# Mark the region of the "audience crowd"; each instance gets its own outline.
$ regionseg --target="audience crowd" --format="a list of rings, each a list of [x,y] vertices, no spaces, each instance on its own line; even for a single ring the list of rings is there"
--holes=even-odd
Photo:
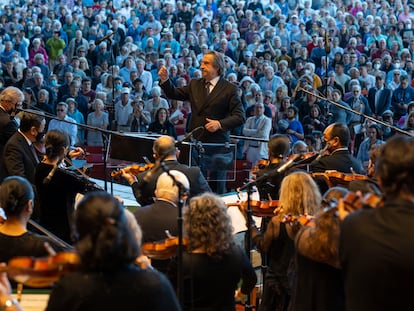
[[[293,144],[300,139],[308,144],[308,151],[319,151],[321,143],[321,134],[326,126],[335,122],[347,123],[351,131],[350,151],[361,159],[366,159],[371,145],[389,138],[395,131],[381,125],[377,126],[376,139],[369,139],[368,130],[372,124],[363,117],[340,108],[337,104],[413,132],[414,83],[413,74],[414,46],[414,24],[413,4],[406,0],[385,1],[375,0],[361,0],[227,1],[204,0],[196,1],[155,0],[111,1],[100,0],[78,1],[23,1],[15,0],[0,7],[0,54],[1,68],[0,87],[17,86],[25,92],[23,107],[37,109],[56,115],[60,119],[126,132],[150,132],[169,135],[178,138],[185,134],[191,113],[191,103],[168,100],[159,86],[158,70],[164,65],[168,68],[171,81],[178,87],[186,86],[191,79],[201,78],[200,61],[207,50],[216,50],[225,54],[226,78],[239,87],[239,93],[246,111],[246,118],[255,117],[255,105],[264,105],[263,118],[271,118],[270,134],[286,134]],[[50,122],[49,127],[70,131],[72,145],[100,145],[103,141],[93,132],[77,127],[65,125],[59,126]],[[257,148],[257,141],[241,143],[238,158],[244,158],[249,150],[249,159],[257,160],[267,151]],[[232,134],[244,134],[243,128],[237,128]],[[252,121],[249,127],[253,132],[257,123]],[[367,140],[360,151],[363,140]]]

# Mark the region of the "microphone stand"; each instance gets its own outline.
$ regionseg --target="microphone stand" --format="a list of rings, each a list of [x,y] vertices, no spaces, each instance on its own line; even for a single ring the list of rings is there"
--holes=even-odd
[[[300,88],[304,93],[308,94],[313,95],[319,99],[323,100],[332,104],[342,109],[353,113],[359,115],[376,123],[380,124],[393,130],[401,134],[407,135],[414,138],[414,134],[394,126],[381,120],[375,118],[358,111],[354,110],[351,108],[344,106],[339,103],[332,101],[325,97],[312,93],[306,89]]]
[[[183,215],[182,211],[184,206],[185,201],[184,198],[187,194],[187,189],[183,185],[183,184],[176,179],[175,176],[170,173],[170,170],[165,163],[164,160],[160,160],[160,165],[163,171],[167,173],[171,178],[173,180],[173,184],[177,186],[179,190],[179,198],[177,206],[178,208],[177,225],[178,223],[178,239],[177,262],[177,296],[179,301],[182,306],[184,301],[183,262]]]
[[[261,175],[258,179],[250,181],[238,189],[238,191],[242,191],[242,190],[246,189],[247,193],[247,208],[246,212],[247,216],[246,223],[247,228],[245,236],[246,242],[246,250],[245,250],[249,258],[250,262],[252,262],[251,254],[252,244],[252,235],[251,228],[254,223],[253,220],[252,216],[253,216],[251,205],[251,197],[253,190],[253,186],[259,181],[263,179]],[[245,310],[247,311],[255,309],[253,308],[255,307],[252,305],[251,296],[250,292],[247,296],[247,300],[245,304]]]

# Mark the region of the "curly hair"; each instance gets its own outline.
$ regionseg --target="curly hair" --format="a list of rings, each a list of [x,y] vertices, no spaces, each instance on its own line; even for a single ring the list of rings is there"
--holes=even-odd
[[[281,184],[279,200],[284,211],[278,216],[282,217],[287,214],[296,215],[301,215],[305,214],[314,215],[319,208],[321,203],[321,195],[318,186],[308,173],[297,171],[299,172],[294,172],[284,177]]]
[[[190,200],[189,207],[184,215],[184,220],[186,232],[188,233],[190,249],[202,248],[210,256],[215,257],[219,257],[230,252],[230,249],[234,246],[233,229],[230,218],[227,213],[227,208],[223,200],[217,195],[210,193],[205,193],[201,195],[194,197]]]

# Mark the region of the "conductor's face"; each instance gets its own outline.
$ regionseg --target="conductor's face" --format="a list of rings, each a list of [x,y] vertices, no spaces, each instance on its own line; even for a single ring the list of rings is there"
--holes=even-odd
[[[219,76],[218,71],[218,67],[217,69],[214,65],[214,55],[208,54],[207,54],[202,58],[200,69],[201,69],[203,78],[209,81],[218,76]]]

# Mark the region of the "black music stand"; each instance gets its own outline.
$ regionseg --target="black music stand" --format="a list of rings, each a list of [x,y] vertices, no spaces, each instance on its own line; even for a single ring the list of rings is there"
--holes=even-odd
[[[152,148],[155,141],[159,135],[136,133],[121,133],[117,134],[112,134],[107,151],[107,156],[108,162],[112,162],[112,165],[106,167],[119,168],[124,164],[137,163],[144,163],[144,157],[148,158],[152,162],[154,161]],[[113,193],[113,179],[111,179],[111,193]],[[108,172],[104,171],[105,177]]]

